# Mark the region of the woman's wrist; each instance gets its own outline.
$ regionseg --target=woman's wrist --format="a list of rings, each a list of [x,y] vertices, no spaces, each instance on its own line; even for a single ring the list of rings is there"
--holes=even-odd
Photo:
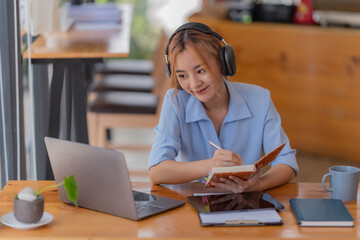
[[[212,171],[212,170],[214,166],[213,167],[214,163],[213,165],[213,159],[211,158],[209,159],[203,160],[206,162],[205,166],[206,164],[206,168],[205,170],[207,173]]]
[[[259,179],[256,183],[249,185],[249,186],[246,190],[246,192],[248,192],[263,191],[265,189],[264,184],[264,183],[261,179],[260,177]]]

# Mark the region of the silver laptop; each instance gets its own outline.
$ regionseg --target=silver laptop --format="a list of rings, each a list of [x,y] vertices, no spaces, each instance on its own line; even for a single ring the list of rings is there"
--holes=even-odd
[[[82,207],[126,218],[134,220],[140,220],[184,205],[183,201],[173,199],[140,192],[132,190],[125,158],[123,153],[118,151],[96,147],[85,144],[45,137],[45,143],[56,182],[60,183],[65,177],[74,176],[78,186],[78,205]],[[72,203],[68,199],[63,186],[58,188],[60,200],[66,203]]]

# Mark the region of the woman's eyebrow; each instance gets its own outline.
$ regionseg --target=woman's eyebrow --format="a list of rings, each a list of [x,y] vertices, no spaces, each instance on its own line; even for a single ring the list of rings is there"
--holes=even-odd
[[[201,64],[197,65],[194,67],[192,68],[195,69],[196,69],[204,65],[205,64]]]
[[[198,68],[203,66],[205,64],[199,64],[193,67],[194,70]],[[187,72],[184,70],[177,70],[175,71],[176,73],[181,72]]]

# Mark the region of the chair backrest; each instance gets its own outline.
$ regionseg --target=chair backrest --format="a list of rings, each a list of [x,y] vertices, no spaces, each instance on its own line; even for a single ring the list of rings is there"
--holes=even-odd
[[[121,105],[124,98],[124,94],[116,94],[116,92],[110,92],[94,93],[95,97],[89,105],[93,106],[97,104],[101,107],[99,104],[100,100],[107,107],[114,105],[117,110],[111,111],[99,111],[93,110],[90,106],[90,110],[88,113],[88,122],[90,141],[91,144],[96,146],[120,149],[142,149],[144,147],[120,145],[112,145],[107,139],[107,130],[115,127],[132,128],[154,128],[158,122],[160,116],[163,100],[166,93],[170,86],[170,81],[169,81],[165,71],[165,50],[168,38],[166,34],[162,33],[159,38],[158,47],[155,53],[154,68],[152,75],[155,81],[154,87],[151,93],[146,96],[153,98],[157,104],[153,106],[151,115],[150,113],[141,111],[135,112],[124,111],[124,105]],[[142,94],[147,94],[145,93],[132,93],[136,98]],[[105,97],[110,96],[115,97],[110,99]],[[149,149],[147,145],[145,149]]]
[[[156,82],[154,87],[152,93],[157,96],[159,100],[156,111],[157,119],[160,115],[161,109],[163,101],[164,95],[165,97],[166,92],[170,87],[170,82],[166,74],[165,69],[165,49],[168,41],[168,37],[163,31],[160,36],[158,46],[155,54],[154,63],[154,67],[153,78],[154,76]]]
[[[159,38],[158,46],[156,52],[155,51],[154,66],[154,70],[153,74],[152,74],[156,81],[155,86],[152,92],[159,97],[163,96],[163,91],[165,86],[171,86],[166,84],[166,80],[164,77],[166,76],[165,71],[165,57],[164,59],[165,54],[165,50],[167,43],[168,39],[167,35],[163,32],[162,32]]]

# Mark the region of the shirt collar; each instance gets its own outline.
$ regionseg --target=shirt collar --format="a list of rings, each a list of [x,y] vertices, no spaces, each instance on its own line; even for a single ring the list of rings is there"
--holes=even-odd
[[[230,122],[247,118],[252,117],[252,115],[247,104],[245,100],[241,95],[239,91],[233,86],[231,82],[224,80],[228,90],[230,97],[229,111],[224,120],[224,122]],[[192,95],[190,95],[189,99],[186,105],[186,123],[188,123],[203,120],[210,120],[206,113],[204,108],[201,102],[197,98]]]
[[[225,79],[225,83],[227,87],[230,97],[229,111],[224,120],[224,124],[226,122],[230,122],[244,119],[252,117],[252,115],[249,108],[247,103],[243,97],[238,89],[236,89],[233,83],[226,80]]]
[[[194,122],[202,120],[210,120],[206,113],[206,112],[200,100],[199,100],[195,97],[192,95],[190,95],[189,99],[186,105],[186,123]]]

